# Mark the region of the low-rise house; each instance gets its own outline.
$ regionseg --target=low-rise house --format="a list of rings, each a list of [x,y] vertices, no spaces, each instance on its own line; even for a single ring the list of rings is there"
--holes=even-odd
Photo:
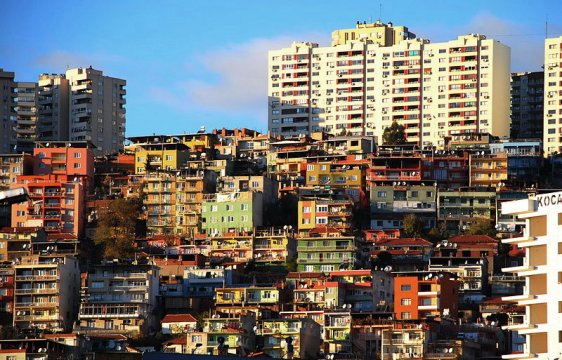
[[[256,332],[258,336],[256,340],[259,347],[264,353],[274,358],[278,358],[283,359],[287,358],[304,359],[317,357],[321,341],[321,328],[319,324],[310,318],[305,318],[301,319],[269,319],[261,321]]]
[[[163,334],[177,335],[192,332],[197,330],[197,319],[193,315],[189,314],[167,314],[161,321],[161,330]]]
[[[255,350],[255,333],[256,319],[252,312],[236,317],[224,317],[219,314],[216,314],[210,318],[203,319],[202,324],[202,331],[191,332],[187,336],[186,348],[188,353],[195,354],[226,355],[231,354],[244,356]]]

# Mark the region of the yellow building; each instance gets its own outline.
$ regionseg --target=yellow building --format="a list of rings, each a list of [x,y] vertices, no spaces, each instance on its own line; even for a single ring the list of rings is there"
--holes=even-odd
[[[306,182],[307,186],[328,186],[336,188],[347,188],[351,187],[356,188],[365,188],[365,167],[360,164],[350,164],[346,161],[319,161],[317,162],[311,162],[307,163],[306,174]]]
[[[160,135],[151,136],[135,137],[129,138],[135,146],[135,174],[146,174],[147,170],[177,170],[184,166],[189,158],[189,147],[184,144],[176,136]]]
[[[470,165],[469,169],[470,177],[470,186],[485,186],[501,188],[506,186],[505,182],[508,180],[508,160],[507,153],[503,152],[492,154],[482,154],[483,152],[479,154],[471,154],[469,161]]]
[[[357,21],[356,28],[335,30],[332,34],[332,46],[344,45],[350,42],[362,41],[361,42],[376,44],[380,46],[389,46],[394,45],[405,39],[414,39],[416,35],[408,31],[408,28],[404,26],[395,26],[391,23],[385,24],[380,21],[369,23]]]
[[[34,228],[30,227],[24,228],[9,228],[0,229],[0,261],[11,261],[24,256],[28,256],[32,255],[32,243],[46,242],[46,234],[43,228]]]
[[[200,220],[204,193],[213,191],[216,180],[215,172],[196,169],[183,169],[176,171],[152,171],[144,175],[144,204],[146,208],[145,212],[147,219],[147,229],[150,234],[171,234],[192,236],[200,231]]]

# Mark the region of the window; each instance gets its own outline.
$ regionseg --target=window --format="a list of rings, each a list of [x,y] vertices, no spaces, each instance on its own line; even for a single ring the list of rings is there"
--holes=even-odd
[[[411,313],[409,312],[402,312],[401,314],[401,318],[404,319],[411,319]]]
[[[173,160],[173,156],[171,155],[166,155],[165,158],[166,161],[171,161]]]
[[[74,163],[74,166],[72,166],[76,169],[81,168],[81,164],[79,163]]]
[[[411,291],[411,285],[409,284],[403,284],[405,285],[401,285],[401,291]]]
[[[74,154],[74,158],[81,158],[81,153],[79,152],[75,152]]]
[[[309,213],[311,212],[311,208],[309,207],[303,207],[303,208],[302,212],[305,213]]]
[[[314,165],[308,164],[307,167],[307,171],[313,171],[314,169]]]
[[[386,197],[387,195],[386,196],[386,191],[378,191],[377,193],[377,197]]]
[[[249,210],[249,204],[241,204],[241,209],[242,211],[246,211]]]
[[[406,305],[411,305],[412,299],[410,298],[405,298],[401,299],[401,305],[408,306]]]
[[[327,218],[323,217],[321,218],[317,218],[316,221],[317,224],[327,224]]]

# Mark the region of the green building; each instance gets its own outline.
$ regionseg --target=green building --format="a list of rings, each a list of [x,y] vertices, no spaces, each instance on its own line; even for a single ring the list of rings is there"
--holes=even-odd
[[[254,227],[262,226],[263,222],[263,194],[260,192],[247,191],[243,192],[222,193],[205,195],[202,205],[202,229],[207,235],[212,236],[222,235],[226,233],[233,233],[252,232]]]
[[[307,233],[301,233],[297,239],[297,270],[307,272],[327,272],[342,269],[353,269],[355,262],[355,245],[354,236],[344,236],[338,229],[329,227],[318,227],[311,230]]]

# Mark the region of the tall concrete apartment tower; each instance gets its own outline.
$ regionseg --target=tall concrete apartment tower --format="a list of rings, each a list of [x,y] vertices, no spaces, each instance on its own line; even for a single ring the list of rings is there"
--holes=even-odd
[[[510,48],[481,35],[469,34],[448,42],[434,43],[421,39],[412,39],[413,35],[404,27],[395,27],[391,24],[370,24],[358,24],[356,30],[339,30],[334,32],[332,47],[321,47],[313,43],[293,43],[289,48],[269,51],[268,108],[269,131],[274,135],[288,136],[323,131],[334,134],[349,133],[357,135],[373,135],[381,143],[383,130],[395,121],[405,127],[408,141],[424,146],[443,147],[446,136],[475,133],[491,133],[498,136],[509,136]]]
[[[45,141],[69,141],[69,84],[64,75],[54,74],[40,74],[38,84],[38,139]]]
[[[510,138],[515,139],[543,139],[543,108],[544,72],[520,72],[511,74],[511,115]]]
[[[0,68],[0,154],[6,154],[13,150],[15,143],[13,135],[13,129],[16,123],[15,102],[16,93],[15,91],[14,72],[8,72]]]
[[[70,141],[80,141],[87,140],[96,145],[95,154],[100,155],[114,153],[123,149],[125,130],[125,80],[104,76],[102,72],[89,67],[66,70],[66,78],[69,82],[70,88],[69,104],[70,112],[69,117],[70,121],[69,134]]]
[[[22,153],[20,152],[33,153],[34,143],[37,139],[37,83],[33,82],[17,82],[16,88],[17,96],[15,99],[16,103],[16,122],[14,132],[16,144],[12,151],[15,153]]]
[[[543,138],[545,155],[562,152],[562,92],[561,94],[562,86],[562,36],[555,38],[549,38],[545,40],[544,80],[544,133]]]

